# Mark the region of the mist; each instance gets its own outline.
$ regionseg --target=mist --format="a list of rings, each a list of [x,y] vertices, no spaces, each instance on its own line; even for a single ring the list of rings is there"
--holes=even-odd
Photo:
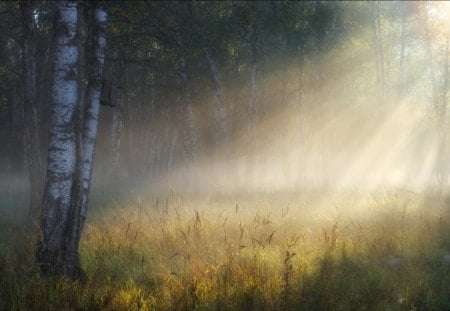
[[[419,1],[252,1],[150,1],[38,1],[0,2],[0,187],[0,309],[37,310],[295,310],[402,309],[449,310],[450,275],[449,142],[448,104],[449,100],[450,8],[447,2]]]

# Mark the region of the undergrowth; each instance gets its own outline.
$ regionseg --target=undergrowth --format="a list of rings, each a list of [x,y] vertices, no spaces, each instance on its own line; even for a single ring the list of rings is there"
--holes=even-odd
[[[37,232],[32,227],[4,219],[0,225],[0,310],[450,310],[450,208],[445,200],[422,196],[400,198],[395,195],[377,195],[368,200],[331,199],[313,203],[304,200],[286,205],[268,201],[242,202],[214,198],[195,202],[171,194],[166,198],[142,199],[112,203],[92,211],[85,228],[80,247],[82,264],[87,273],[87,280],[83,283],[64,278],[41,277],[33,261]]]

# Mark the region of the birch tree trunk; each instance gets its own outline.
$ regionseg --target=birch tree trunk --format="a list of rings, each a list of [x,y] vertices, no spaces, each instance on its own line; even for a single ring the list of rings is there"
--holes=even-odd
[[[178,99],[179,104],[184,108],[182,109],[186,123],[185,133],[184,138],[184,145],[186,160],[190,162],[197,160],[198,146],[197,127],[193,109],[192,104],[192,100],[190,91],[187,84],[188,80],[187,64],[185,56],[181,55],[178,62],[179,64],[179,73],[180,77],[179,82],[179,86],[182,95]],[[181,34],[179,28],[177,31],[177,41],[182,51],[183,49],[183,43],[181,39]],[[181,103],[182,98],[185,100]]]
[[[122,91],[119,97],[118,104],[113,111],[111,133],[112,159],[112,170],[113,176],[119,176],[120,166],[121,135],[123,124],[123,110],[124,92]],[[122,88],[124,90],[125,79],[124,78],[125,70],[124,57],[123,53],[119,51],[118,72],[118,83]]]
[[[428,13],[425,13],[425,39],[427,62],[428,60],[430,78],[432,90],[432,102],[435,120],[436,129],[438,141],[438,151],[436,156],[435,171],[439,188],[444,184],[444,174],[443,167],[446,166],[445,159],[446,158],[445,151],[445,140],[444,125],[445,117],[442,116],[442,106],[447,102],[442,103],[443,97],[439,97],[440,89],[436,75],[434,63],[434,56],[432,50],[432,44],[430,32],[428,25]],[[448,76],[448,36],[447,34],[446,61],[446,68],[444,71],[445,76]],[[447,92],[447,86],[448,82],[444,81],[443,89],[445,90],[445,97]]]
[[[36,260],[44,273],[58,273],[62,271],[62,255],[64,247],[66,229],[69,221],[71,201],[71,192],[73,184],[73,176],[75,171],[76,153],[74,123],[77,100],[78,85],[77,80],[77,72],[78,50],[76,43],[77,15],[77,2],[64,0],[56,3],[56,13],[54,25],[55,41],[53,60],[53,76],[51,117],[49,135],[47,170],[43,202],[42,206],[41,229],[42,235],[38,244]]]
[[[95,11],[93,17],[93,42],[90,46],[88,66],[88,83],[86,88],[85,103],[84,109],[77,109],[78,91],[78,49],[76,40],[77,20],[77,1],[57,1],[56,15],[54,28],[55,34],[55,51],[53,63],[52,116],[50,127],[49,150],[41,227],[42,235],[38,245],[36,260],[44,273],[51,273],[62,274],[72,277],[83,276],[79,261],[78,246],[86,215],[97,129],[97,123],[99,111],[102,75],[104,60],[106,25],[107,14],[101,2],[95,2]],[[77,113],[83,113],[82,126],[76,127]]]
[[[404,73],[404,60],[405,56],[406,38],[406,3],[402,1],[401,6],[402,11],[401,32],[401,47],[400,51],[399,70],[397,88],[397,100],[401,99],[403,95]]]
[[[374,47],[375,55],[376,74],[377,80],[377,106],[379,114],[383,110],[381,106],[383,102],[384,91],[385,87],[384,74],[384,56],[381,37],[381,31],[380,14],[379,7],[380,5],[378,1],[374,1],[372,4],[372,10],[373,32]]]
[[[86,91],[86,99],[83,111],[82,145],[81,158],[77,165],[77,175],[76,179],[77,183],[73,189],[70,223],[67,230],[63,262],[63,273],[70,276],[78,276],[82,275],[78,252],[79,242],[84,224],[88,206],[88,198],[90,189],[97,130],[98,119],[100,108],[100,98],[103,74],[103,68],[105,56],[106,39],[107,17],[106,10],[102,2],[95,2],[95,9],[93,19],[93,40],[88,57],[88,83]]]
[[[259,43],[260,40],[259,25],[256,23],[252,25],[252,31],[250,40],[251,42],[251,65],[250,69],[251,81],[251,95],[248,107],[248,115],[249,119],[248,128],[249,137],[250,141],[253,141],[256,129],[256,123],[258,115],[258,111],[260,102],[260,71],[259,64],[260,60]]]
[[[23,81],[24,108],[25,128],[25,136],[26,156],[28,169],[30,193],[29,211],[33,219],[37,217],[40,209],[43,184],[43,177],[41,156],[39,143],[38,106],[36,98],[36,69],[35,46],[35,26],[33,16],[33,1],[21,1],[20,3],[22,22],[23,39],[22,42],[22,59]]]
[[[448,183],[448,159],[447,136],[447,108],[448,78],[449,55],[450,33],[450,27],[447,27],[446,42],[444,66],[443,81],[439,110],[437,112],[437,122],[439,141],[439,147],[438,152],[439,156],[438,167],[438,180],[441,190],[443,190],[447,187]]]
[[[209,51],[205,50],[206,57],[212,74],[213,80],[213,94],[214,104],[216,131],[216,147],[222,145],[226,148],[228,147],[229,139],[228,121],[227,112],[224,96],[224,90],[222,76],[216,61]]]

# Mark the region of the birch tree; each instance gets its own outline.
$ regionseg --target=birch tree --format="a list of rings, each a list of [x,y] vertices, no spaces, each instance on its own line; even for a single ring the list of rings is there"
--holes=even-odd
[[[249,136],[250,140],[254,139],[256,125],[256,121],[258,117],[258,113],[260,102],[260,82],[261,78],[260,65],[260,57],[261,59],[260,50],[260,25],[258,19],[251,27],[250,40],[249,38],[251,51],[250,70],[251,92],[248,108],[248,115],[249,121],[248,128]]]
[[[198,155],[198,146],[197,127],[193,109],[192,96],[188,84],[188,76],[187,61],[185,55],[185,49],[180,28],[179,26],[177,29],[177,42],[180,49],[181,50],[178,62],[179,68],[179,75],[178,86],[180,90],[180,95],[178,99],[178,103],[183,106],[183,113],[185,117],[186,126],[184,138],[184,146],[186,158],[189,162],[196,160]],[[181,101],[183,98],[183,104]]]
[[[436,56],[433,52],[433,43],[431,35],[429,15],[426,5],[424,5],[423,10],[425,37],[426,60],[429,70],[431,85],[432,104],[435,121],[436,131],[438,139],[438,151],[436,157],[436,162],[435,171],[438,184],[441,188],[447,184],[447,156],[446,135],[445,131],[446,127],[446,110],[447,100],[446,98],[448,86],[448,63],[449,41],[449,31],[447,27],[446,44],[444,63],[443,82],[442,87],[439,83],[439,81],[436,77],[436,73],[437,69],[435,65],[436,59],[435,61]]]
[[[379,1],[376,1],[371,4],[372,18],[373,40],[373,44],[375,55],[376,78],[377,84],[377,105],[379,106],[383,103],[383,99],[385,88],[385,78],[384,57],[382,41],[381,26],[380,5]],[[379,112],[381,111],[381,107],[377,107]]]
[[[105,5],[101,2],[95,2],[95,9],[93,19],[93,40],[88,57],[88,83],[86,91],[86,96],[85,105],[83,109],[82,145],[77,147],[82,149],[80,153],[81,157],[77,162],[76,183],[72,193],[72,200],[71,213],[64,251],[64,273],[72,276],[76,276],[82,273],[80,265],[78,250],[79,243],[86,216],[88,205],[88,198],[90,189],[97,132],[98,119],[100,108],[100,99],[102,84],[102,76],[105,57],[107,16]]]
[[[46,184],[44,195],[43,211],[41,228],[42,236],[38,246],[37,261],[41,266],[43,272],[63,274],[74,277],[83,275],[79,259],[78,248],[87,210],[97,130],[106,40],[106,28],[107,14],[103,2],[94,2],[94,13],[92,17],[92,40],[88,54],[87,70],[88,82],[85,94],[84,105],[77,110],[78,97],[77,73],[78,49],[76,44],[77,12],[77,4],[73,1],[62,1],[57,3],[57,12],[55,24],[55,52],[54,59],[52,117],[50,127],[49,151]],[[76,127],[76,113],[82,113],[81,123]]]
[[[401,32],[400,51],[399,68],[397,88],[397,100],[401,99],[401,98],[403,94],[403,81],[405,76],[404,73],[404,61],[405,57],[406,37],[406,30],[407,26],[406,19],[407,13],[406,11],[407,7],[405,2],[400,3],[401,13]]]
[[[215,116],[216,130],[216,147],[221,144],[228,147],[229,137],[228,121],[227,112],[227,108],[225,103],[223,82],[222,75],[219,69],[219,66],[217,62],[212,53],[205,49],[206,58],[212,75],[213,81],[213,96]]]
[[[77,2],[64,0],[56,3],[56,14],[54,24],[54,36],[53,73],[51,119],[49,133],[47,169],[43,203],[42,207],[41,228],[42,234],[38,246],[36,260],[45,274],[54,271],[62,271],[63,266],[62,255],[67,227],[69,222],[71,202],[71,193],[76,162],[76,152],[74,122],[78,99],[77,94],[78,90],[77,75],[78,49],[76,44],[77,14]]]
[[[119,176],[120,166],[121,133],[123,126],[123,113],[122,109],[124,100],[124,91],[119,98],[118,102],[118,106],[113,110],[113,114],[111,126],[112,167],[113,172],[113,176]],[[117,74],[118,83],[124,90],[125,80],[125,64],[123,52],[119,50],[118,53],[119,56]]]

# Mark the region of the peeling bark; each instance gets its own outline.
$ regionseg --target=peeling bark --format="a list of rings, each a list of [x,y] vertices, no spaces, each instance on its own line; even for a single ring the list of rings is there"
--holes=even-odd
[[[64,246],[64,234],[69,220],[71,200],[71,191],[73,184],[73,177],[75,170],[75,143],[74,120],[77,103],[77,94],[78,90],[77,75],[78,48],[75,40],[77,24],[77,3],[73,1],[61,1],[56,3],[56,14],[54,26],[55,36],[55,43],[53,59],[53,76],[51,117],[49,138],[47,172],[42,209],[41,226],[42,235],[38,245],[36,260],[44,273],[59,272],[62,268],[62,250]]]
[[[52,114],[50,127],[49,150],[41,227],[42,235],[38,245],[36,260],[44,273],[57,274],[63,274],[72,277],[83,277],[83,272],[80,265],[78,250],[80,238],[86,216],[97,130],[102,77],[106,39],[106,23],[107,15],[102,2],[94,2],[95,11],[92,17],[92,42],[89,46],[88,57],[88,81],[85,94],[85,107],[79,107],[78,100],[78,61],[79,51],[76,38],[78,16],[77,1],[61,1],[56,3],[55,34],[55,51],[53,63]]]
[[[77,162],[77,183],[73,189],[70,224],[67,228],[63,265],[63,273],[70,276],[77,276],[82,275],[78,251],[79,243],[87,212],[89,195],[95,150],[95,146],[97,134],[98,119],[100,108],[100,99],[103,75],[103,67],[105,58],[107,15],[104,5],[100,2],[96,2],[93,20],[93,40],[91,48],[89,52],[88,81],[86,92],[86,99],[85,106],[83,110],[83,120],[81,161]]]

